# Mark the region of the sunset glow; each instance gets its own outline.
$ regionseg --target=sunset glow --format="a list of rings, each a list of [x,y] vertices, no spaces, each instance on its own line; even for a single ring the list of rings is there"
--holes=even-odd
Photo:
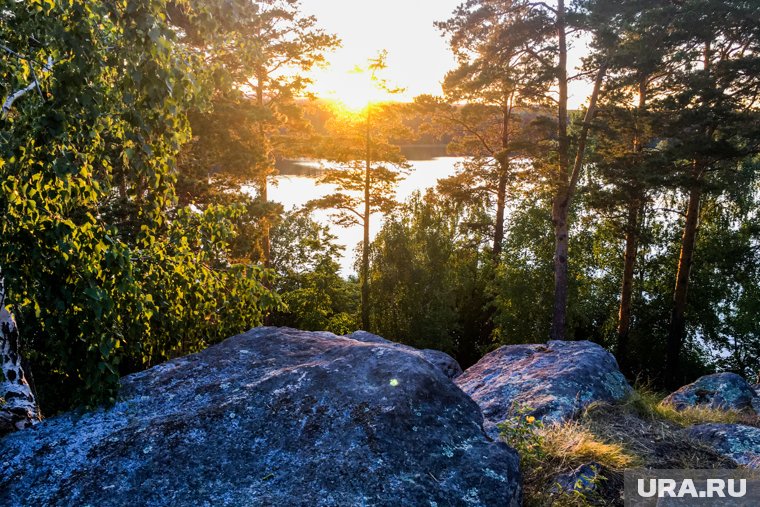
[[[361,81],[352,72],[356,65],[362,65],[382,50],[388,50],[388,70],[383,74],[392,85],[406,88],[404,92],[396,96],[394,100],[409,101],[419,94],[441,94],[441,80],[448,71],[455,67],[455,61],[445,41],[432,23],[436,20],[446,20],[461,0],[412,1],[390,0],[385,2],[332,0],[303,0],[304,10],[318,18],[320,26],[329,32],[339,34],[343,43],[342,47],[327,55],[328,66],[314,71],[311,76],[314,82],[312,89],[318,96],[342,102],[351,108],[364,107],[367,101]],[[389,97],[378,91],[370,100],[381,101]]]
[[[313,82],[310,90],[320,97],[334,102],[353,112],[363,109],[368,102],[381,102],[389,100],[410,102],[420,94],[442,95],[441,84],[446,73],[456,67],[456,61],[447,44],[433,22],[447,20],[462,0],[434,0],[422,1],[388,0],[381,3],[368,0],[303,0],[304,11],[317,17],[320,26],[329,32],[339,34],[343,46],[327,55],[327,65],[312,71],[310,75]],[[376,55],[381,50],[388,50],[388,67],[384,73],[389,82],[405,89],[402,93],[391,96],[380,90],[368,90],[365,83],[352,70]],[[589,80],[575,80],[570,83],[570,107],[575,108],[587,102],[591,86]],[[587,42],[576,40],[571,45],[569,57],[571,69],[578,69]]]
[[[320,94],[321,98],[329,100],[338,106],[350,112],[357,113],[362,111],[370,104],[399,100],[399,96],[389,93],[372,80],[371,76],[366,70],[360,69],[355,69],[345,72],[341,80],[341,90],[331,90],[325,91]]]

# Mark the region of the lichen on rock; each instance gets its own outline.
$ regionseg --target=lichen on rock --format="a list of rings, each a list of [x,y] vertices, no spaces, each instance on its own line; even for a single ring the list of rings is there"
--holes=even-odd
[[[678,410],[683,410],[689,408],[700,407],[721,410],[746,411],[754,413],[757,395],[754,388],[742,377],[733,373],[719,373],[701,377],[694,382],[683,387],[671,394],[663,400],[664,404],[669,405]]]
[[[760,469],[760,428],[738,424],[722,424],[710,423],[693,426],[685,430],[686,434],[691,438],[706,444],[722,455],[732,460],[737,464],[751,468]]]
[[[315,505],[406,505],[519,506],[522,498],[517,454],[504,443],[491,441],[483,431],[483,419],[477,406],[437,367],[413,351],[387,343],[362,341],[333,335],[274,328],[256,328],[197,354],[174,360],[124,379],[118,403],[111,407],[83,413],[68,413],[45,420],[33,429],[12,434],[0,440],[0,489],[7,505],[22,506],[97,505],[101,507],[131,505],[162,506]]]
[[[465,371],[455,382],[481,406],[486,423],[486,429],[494,437],[498,435],[497,425],[508,418],[516,406],[529,407],[532,414],[547,423],[555,423],[570,419],[581,410],[594,402],[613,402],[621,400],[631,393],[632,389],[618,368],[617,362],[611,354],[599,345],[588,341],[551,341],[544,345],[516,345],[504,346],[486,355],[475,365]]]

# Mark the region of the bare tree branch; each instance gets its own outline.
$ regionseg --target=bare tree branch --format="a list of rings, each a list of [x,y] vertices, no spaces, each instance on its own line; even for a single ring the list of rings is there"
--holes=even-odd
[[[556,8],[551,6],[544,2],[533,2],[529,5],[532,7],[542,7],[546,9],[555,14],[557,14],[557,10]]]

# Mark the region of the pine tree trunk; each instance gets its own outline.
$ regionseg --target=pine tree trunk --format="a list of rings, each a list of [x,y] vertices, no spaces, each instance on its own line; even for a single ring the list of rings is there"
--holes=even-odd
[[[497,203],[493,249],[493,256],[497,263],[503,249],[505,221],[506,195],[506,189],[508,177],[508,162],[504,161],[499,161],[500,171],[497,193]]]
[[[360,277],[361,279],[361,319],[362,329],[370,331],[370,299],[369,276],[369,258],[370,236],[371,201],[371,115],[370,107],[368,104],[366,131],[366,160],[364,190],[363,236],[362,255],[362,261]]]
[[[493,249],[493,256],[497,263],[502,251],[503,247],[505,223],[506,194],[506,189],[508,181],[510,168],[509,145],[510,140],[509,135],[511,108],[508,104],[503,110],[502,129],[502,153],[499,158],[498,162],[499,166],[499,177],[497,191],[496,213]]]
[[[639,230],[639,216],[643,201],[643,192],[638,188],[628,203],[628,211],[625,229],[625,243],[624,266],[618,321],[616,356],[621,369],[625,372],[628,364],[628,357],[629,337],[632,314],[632,305],[633,283],[638,248]],[[638,113],[639,117],[645,113],[647,102],[647,87],[649,76],[643,75],[639,82],[639,94]],[[643,149],[643,142],[638,128],[633,143],[633,153],[641,153]]]
[[[264,217],[261,221],[261,242],[260,246],[262,259],[266,268],[271,266],[271,240],[270,233],[271,225],[268,217]],[[263,203],[268,203],[268,187],[267,176],[266,174],[262,176],[258,187],[259,196]]]
[[[671,317],[667,346],[666,370],[669,376],[669,387],[679,387],[682,382],[680,367],[680,355],[685,335],[685,315],[688,290],[698,229],[702,190],[701,182],[697,180],[692,184],[689,194],[685,226],[682,238]]]
[[[616,354],[621,369],[625,370],[627,366],[628,342],[632,314],[631,309],[632,305],[633,283],[638,246],[639,228],[639,212],[640,204],[636,199],[628,202],[628,211],[626,223],[624,266],[617,332],[618,337],[617,341]]]
[[[28,383],[23,369],[19,346],[19,337],[15,320],[5,307],[3,280],[0,279],[0,368],[2,372],[0,379],[0,424],[0,435],[13,431],[29,427],[39,421],[39,413],[34,396]]]
[[[271,267],[271,242],[270,233],[271,225],[268,215],[261,220],[261,234],[260,247],[263,264],[267,267]],[[268,177],[272,167],[264,167],[258,183],[258,189],[259,197],[264,205],[268,202]],[[259,69],[257,73],[257,80],[256,97],[257,105],[263,113],[264,107],[264,89],[265,73],[263,69]],[[266,131],[263,124],[259,123],[259,130],[262,146],[266,148],[269,144],[266,138]],[[265,153],[264,159],[269,163],[270,159],[270,153]]]
[[[667,344],[666,359],[666,368],[667,382],[671,388],[676,388],[681,386],[683,379],[680,357],[686,332],[686,325],[685,316],[688,291],[698,228],[702,193],[702,168],[700,162],[695,161],[693,165],[692,180],[689,195],[686,217],[680,251]],[[709,76],[712,66],[711,62],[712,46],[711,41],[707,41],[704,46],[703,57],[704,70]],[[714,132],[714,126],[708,126],[706,130],[706,138],[711,139]]]
[[[555,273],[554,302],[552,325],[550,336],[552,340],[564,340],[565,336],[569,281],[568,276],[569,232],[567,199],[561,194],[555,197],[552,213],[552,219],[554,227],[555,239],[554,269]]]
[[[558,0],[557,7],[557,32],[559,47],[559,61],[557,71],[557,75],[559,94],[558,117],[558,190],[555,195],[552,208],[552,219],[555,236],[554,271],[555,278],[553,316],[550,336],[552,340],[565,340],[568,295],[568,251],[569,165],[569,144],[567,132],[568,110],[567,48],[566,33],[565,6],[564,0]]]

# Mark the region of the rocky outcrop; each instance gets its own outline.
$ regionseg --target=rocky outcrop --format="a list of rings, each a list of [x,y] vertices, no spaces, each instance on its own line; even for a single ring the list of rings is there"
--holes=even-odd
[[[80,414],[69,413],[49,419],[32,428],[0,439],[0,488],[6,505],[190,506],[287,505],[341,506],[346,505],[410,505],[517,506],[522,502],[517,455],[503,443],[491,441],[483,432],[480,410],[441,370],[415,352],[388,343],[286,329],[258,328],[191,356],[172,361],[124,379],[119,401],[113,407]]]
[[[688,436],[706,444],[722,455],[741,465],[756,469],[760,467],[760,428],[737,424],[719,424],[711,423],[693,426],[685,430]]]
[[[438,350],[428,349],[418,349],[402,344],[392,342],[381,337],[365,331],[357,331],[345,336],[352,339],[368,343],[381,343],[387,345],[396,347],[418,355],[437,367],[449,378],[455,378],[462,374],[462,369],[456,360],[447,354]]]
[[[696,407],[700,407],[723,410],[754,412],[753,403],[757,395],[752,386],[742,377],[733,373],[719,373],[701,377],[693,383],[685,386],[674,392],[663,400],[663,404],[669,405],[678,410]]]
[[[619,471],[613,470],[595,462],[591,462],[582,465],[571,471],[559,474],[554,477],[549,489],[556,501],[553,505],[578,505],[601,506],[620,505],[623,494],[623,474]],[[578,501],[582,498],[582,502]]]
[[[583,408],[596,401],[613,402],[625,398],[632,390],[619,369],[614,357],[599,345],[586,341],[569,342],[561,341],[551,341],[545,345],[517,345],[505,346],[485,356],[454,381],[481,406],[486,423],[486,429],[493,437],[498,434],[497,425],[507,419],[517,404],[532,409],[532,414],[547,423],[559,422],[571,418]]]

